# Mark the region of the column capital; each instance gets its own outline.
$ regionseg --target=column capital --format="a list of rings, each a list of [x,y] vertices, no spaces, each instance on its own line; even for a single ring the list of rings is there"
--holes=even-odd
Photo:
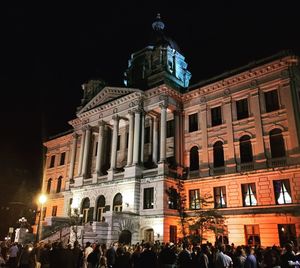
[[[99,119],[98,124],[99,127],[107,125],[105,124],[107,123],[103,120],[100,120]]]
[[[115,121],[117,121],[121,118],[116,114],[112,116],[112,119]]]
[[[139,107],[134,109],[133,108],[133,112],[136,114],[139,114],[143,112],[144,111],[143,108]]]
[[[134,115],[134,110],[129,110],[128,113],[129,117],[133,117]]]
[[[77,139],[79,135],[75,132],[73,134],[72,132],[72,137],[73,139]]]
[[[159,106],[161,109],[167,109],[168,107],[168,103],[160,103]]]
[[[90,125],[86,125],[82,127],[82,130],[85,131],[90,131],[91,130],[91,126]]]

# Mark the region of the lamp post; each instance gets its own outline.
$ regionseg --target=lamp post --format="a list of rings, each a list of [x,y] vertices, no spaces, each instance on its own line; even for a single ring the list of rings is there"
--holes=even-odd
[[[36,242],[39,242],[42,236],[42,231],[41,224],[43,211],[43,207],[47,200],[47,199],[46,195],[42,194],[41,194],[38,199],[38,203],[40,206],[39,216],[37,230],[36,238]]]
[[[71,209],[72,207],[71,217],[73,217],[75,221],[75,230],[73,227],[73,231],[75,234],[75,241],[79,240],[78,239],[78,227],[79,221],[82,216],[82,214],[80,214],[80,211],[77,205],[76,204],[72,204]]]

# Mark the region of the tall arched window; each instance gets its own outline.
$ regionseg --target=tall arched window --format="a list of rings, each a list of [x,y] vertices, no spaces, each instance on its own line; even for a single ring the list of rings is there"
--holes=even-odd
[[[217,141],[213,146],[213,150],[214,166],[215,168],[220,167],[224,167],[224,156],[223,143],[221,141]]]
[[[122,196],[119,192],[118,194],[116,194],[113,200],[113,211],[120,212],[122,211]]]
[[[269,135],[270,139],[270,143],[271,153],[272,158],[284,157],[286,155],[284,142],[281,130],[277,128],[270,131]]]
[[[97,218],[96,218],[98,222],[100,222],[104,221],[103,213],[105,213],[105,198],[102,194],[101,197],[100,195],[97,201],[96,214],[97,212]]]
[[[90,202],[89,198],[85,198],[82,202],[81,214],[83,215],[83,219],[82,217],[83,223],[87,223],[89,220],[89,214]]]
[[[46,193],[49,194],[51,190],[51,186],[52,180],[53,179],[49,178],[47,184],[47,186]]]
[[[57,184],[56,193],[59,193],[61,191],[62,181],[62,177],[60,176],[57,181]]]
[[[199,169],[199,159],[198,148],[199,147],[195,146],[191,148],[190,153],[190,171],[200,170]]]
[[[253,161],[252,147],[251,144],[250,136],[246,135],[244,135],[239,139],[240,151],[240,159],[241,163],[248,163]]]

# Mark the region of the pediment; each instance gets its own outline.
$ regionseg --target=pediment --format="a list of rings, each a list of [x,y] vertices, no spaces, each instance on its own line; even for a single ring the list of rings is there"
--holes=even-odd
[[[138,89],[129,88],[113,87],[104,87],[101,91],[86,104],[85,103],[84,107],[76,114],[79,115],[90,110],[108,102],[119,98],[134,92],[140,92],[140,90]]]

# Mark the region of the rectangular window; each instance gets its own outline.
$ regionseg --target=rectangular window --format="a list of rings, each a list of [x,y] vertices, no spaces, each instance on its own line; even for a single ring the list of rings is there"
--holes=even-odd
[[[143,208],[146,209],[153,209],[154,205],[154,188],[152,187],[150,188],[144,188],[144,201]]]
[[[249,114],[248,113],[248,102],[247,98],[244,99],[236,101],[237,118],[237,120],[242,120],[240,119],[248,118]]]
[[[284,179],[286,180],[277,180],[273,181],[275,196],[276,204],[288,204],[292,203],[291,193],[290,184],[288,179]]]
[[[53,217],[57,216],[57,206],[53,206],[52,209],[52,215]]]
[[[65,163],[65,157],[66,153],[64,151],[62,154],[61,152],[60,161],[60,165],[64,165]]]
[[[214,126],[221,125],[222,123],[221,106],[216,107],[211,109],[211,114],[212,126]]]
[[[266,112],[271,112],[279,109],[279,105],[278,94],[277,90],[273,90],[264,93],[265,99]]]
[[[222,187],[215,187],[214,190],[214,207],[217,208],[225,208],[227,207],[226,198],[226,187],[224,186],[220,186]]]
[[[194,113],[194,114],[189,115],[189,132],[197,131],[198,129],[198,113]]]
[[[126,136],[126,148],[128,148],[129,137],[129,133],[127,131]]]
[[[55,164],[55,155],[52,155],[50,161],[50,163],[49,168],[53,168]]]
[[[144,141],[145,144],[150,143],[150,126],[149,126],[145,128]]]
[[[167,138],[172,137],[174,137],[175,127],[175,122],[174,120],[171,120],[167,121]]]
[[[199,189],[192,189],[194,190],[189,190],[189,205],[190,209],[197,210],[195,209],[200,209],[200,196]]]
[[[94,153],[95,151],[94,156],[97,156],[98,150],[98,141],[97,143],[96,141],[95,146]]]
[[[42,221],[45,219],[46,215],[47,207],[43,207],[42,214]]]
[[[242,190],[243,202],[243,206],[256,206],[257,204],[256,190],[255,183],[250,183],[248,184],[242,184]]]
[[[117,142],[117,151],[121,150],[120,149],[121,137],[121,136],[122,135],[118,135]]]
[[[174,225],[170,225],[170,236],[169,241],[173,243],[177,243],[177,226]]]
[[[178,201],[179,195],[177,191],[177,190],[172,187],[170,189],[169,187],[168,193],[169,197],[168,206],[169,204],[169,209],[177,209],[178,207]]]
[[[253,246],[261,245],[260,244],[260,236],[259,225],[245,225],[245,231],[246,245]]]

